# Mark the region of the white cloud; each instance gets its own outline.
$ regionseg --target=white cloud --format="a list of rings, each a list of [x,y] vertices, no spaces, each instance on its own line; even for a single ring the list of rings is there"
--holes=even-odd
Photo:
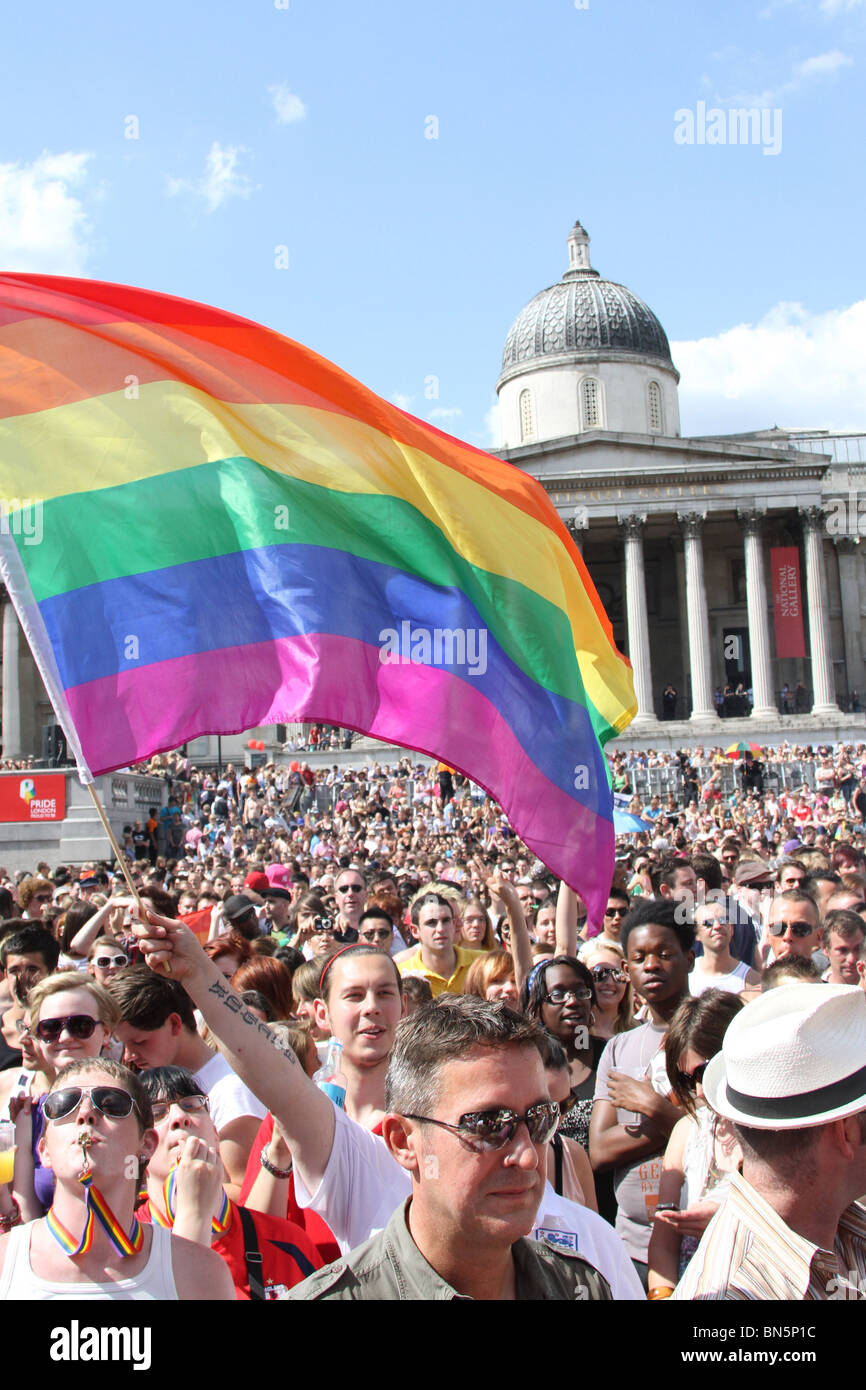
[[[291,123],[305,119],[306,115],[306,108],[301,98],[291,92],[285,83],[270,85],[268,89],[277,118],[280,123]]]
[[[792,5],[796,5],[797,9],[804,13],[811,11],[815,8],[814,0],[771,0],[758,14],[759,19],[769,19],[779,10],[789,9]],[[858,8],[866,2],[866,0],[818,0],[817,7],[818,12],[831,18]]]
[[[866,429],[866,298],[847,307],[816,314],[795,303],[779,303],[756,324],[740,324],[710,338],[672,343],[672,354],[682,376],[679,389],[683,434],[745,431],[777,423],[792,428]]]
[[[222,146],[218,141],[214,141],[206,157],[204,173],[200,179],[192,181],[180,178],[168,178],[168,190],[170,194],[191,193],[202,198],[211,213],[233,197],[248,198],[255,189],[247,176],[239,171],[240,158],[248,152],[241,146]]]
[[[414,399],[414,396],[397,392],[393,394],[391,399],[394,404],[398,406],[401,410],[408,411]]]
[[[429,412],[427,417],[429,421],[438,420],[447,420],[462,417],[463,413],[462,408],[456,407],[449,408],[441,407],[436,407]]]
[[[84,271],[89,253],[88,241],[91,229],[82,201],[73,191],[83,183],[90,154],[69,152],[55,155],[45,152],[29,164],[0,164],[0,262],[6,270],[36,273],[76,275]]]
[[[839,50],[833,50],[827,53],[812,56],[794,65],[789,79],[775,87],[759,92],[738,92],[726,100],[719,99],[719,104],[726,105],[767,108],[778,104],[783,97],[793,94],[814,79],[833,77],[842,69],[853,65],[853,59]]]
[[[497,399],[485,414],[484,421],[487,432],[487,447],[494,449],[500,448],[502,441],[500,418],[500,405]]]
[[[814,76],[821,76],[832,75],[842,68],[853,65],[854,59],[838,50],[833,51],[810,58],[796,65],[794,71],[795,77],[810,78]]]

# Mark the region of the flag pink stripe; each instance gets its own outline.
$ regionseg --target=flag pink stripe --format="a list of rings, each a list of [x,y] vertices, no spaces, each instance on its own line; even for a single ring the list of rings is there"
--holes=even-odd
[[[450,730],[449,761],[456,769],[472,768],[472,779],[486,788],[508,787],[499,800],[511,823],[520,825],[523,840],[555,874],[573,883],[575,867],[581,862],[581,890],[591,918],[600,922],[607,895],[614,840],[613,825],[556,787],[531,761],[491,702],[467,680],[430,666],[381,664],[379,649],[351,638],[322,634],[307,635],[181,657],[87,683],[67,690],[68,701],[90,768],[98,774],[128,763],[130,746],[142,757],[208,732],[239,732],[258,725],[315,720],[368,732],[375,737],[429,753],[443,745],[443,730]],[[275,691],[270,703],[257,692]]]

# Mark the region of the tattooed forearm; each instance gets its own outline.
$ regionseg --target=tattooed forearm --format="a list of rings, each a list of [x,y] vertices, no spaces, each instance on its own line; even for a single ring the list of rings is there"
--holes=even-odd
[[[245,1025],[253,1028],[267,1039],[271,1046],[294,1065],[298,1065],[298,1060],[292,1049],[282,1043],[262,1020],[245,1007],[240,997],[220,980],[215,980],[207,991],[223,1001],[227,1009],[231,1012]],[[219,1028],[214,1030],[219,1036]]]

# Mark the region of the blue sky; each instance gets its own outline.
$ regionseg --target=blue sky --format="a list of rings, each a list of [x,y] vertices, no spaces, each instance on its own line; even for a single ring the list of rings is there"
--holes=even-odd
[[[74,7],[19,7],[5,15],[0,88],[0,262],[4,269],[69,273],[136,284],[212,303],[268,324],[311,346],[405,408],[482,447],[492,444],[494,389],[507,328],[525,302],[564,271],[568,228],[578,216],[592,237],[593,265],[647,300],[667,329],[680,371],[683,433],[735,430],[770,424],[866,429],[866,293],[863,270],[863,163],[866,0],[730,0],[723,5],[627,0],[444,0],[435,4],[367,0],[247,0],[122,6],[85,2]],[[756,105],[775,123],[776,153],[763,144],[677,144],[675,112],[697,113],[701,101],[709,111]],[[277,247],[288,248],[288,269],[276,268]]]

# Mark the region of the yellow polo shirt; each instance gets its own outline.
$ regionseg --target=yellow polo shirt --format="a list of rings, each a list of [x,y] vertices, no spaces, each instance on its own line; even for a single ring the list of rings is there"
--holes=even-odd
[[[398,965],[401,976],[414,975],[428,980],[434,998],[445,992],[458,994],[463,992],[466,974],[473,961],[487,952],[460,947],[456,947],[457,964],[453,973],[447,980],[425,965],[422,959],[421,947]]]

